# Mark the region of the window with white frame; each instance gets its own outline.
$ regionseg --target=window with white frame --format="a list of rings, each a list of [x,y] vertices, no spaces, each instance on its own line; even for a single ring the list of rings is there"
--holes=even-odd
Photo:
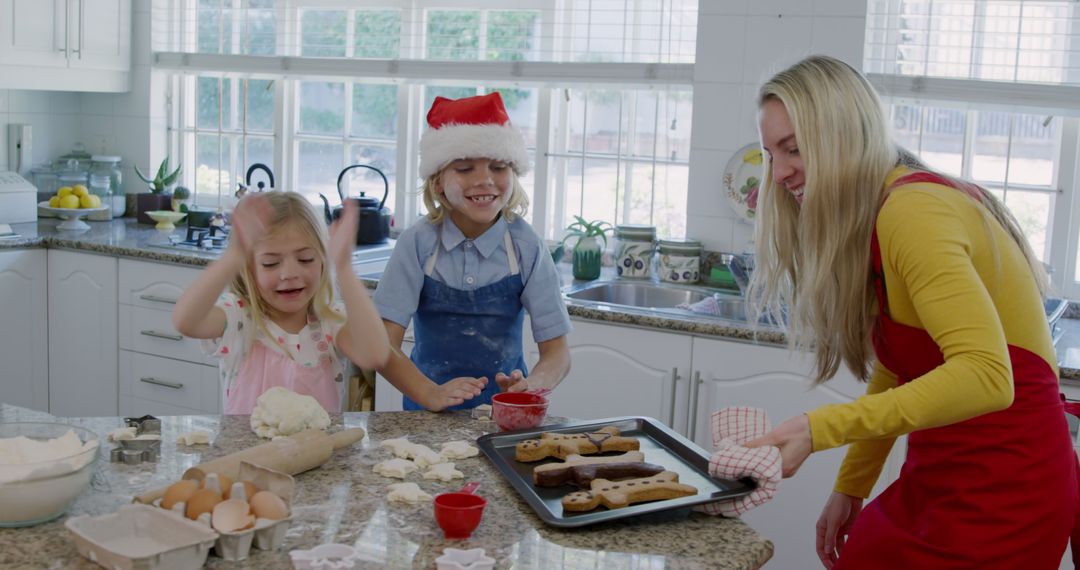
[[[318,205],[322,194],[332,206],[338,204],[337,176],[351,164],[370,164],[386,174],[390,184],[387,201],[399,229],[423,212],[416,177],[416,154],[426,111],[436,96],[455,98],[497,91],[502,94],[512,121],[523,132],[535,169],[521,181],[533,204],[527,217],[542,235],[558,238],[573,215],[619,223],[656,224],[661,235],[685,235],[691,96],[697,13],[697,0],[523,0],[509,4],[492,0],[291,0],[180,0],[160,28],[174,30],[176,40],[168,45],[156,44],[155,67],[173,71],[184,113],[173,113],[171,130],[179,136],[182,159],[216,175],[215,186],[202,182],[198,199],[230,200],[234,180],[254,155],[236,152],[256,137],[272,145],[259,159],[271,158],[282,188],[298,190]],[[271,132],[244,130],[243,115],[209,133],[196,117],[237,112],[195,90],[204,75],[232,83],[268,82]],[[366,169],[351,169],[342,181],[342,193],[382,196],[382,178]],[[210,134],[218,135],[218,161],[211,160]]]
[[[1061,294],[1080,296],[1080,231],[1075,213],[1080,207],[1073,171],[1077,162],[1080,71],[1070,47],[1080,40],[1080,16],[1073,2],[1054,0],[1014,0],[989,2],[970,0],[869,0],[863,67],[890,107],[895,135],[900,143],[936,169],[977,182],[1001,198],[1013,213],[1040,259],[1055,269],[1052,277]]]

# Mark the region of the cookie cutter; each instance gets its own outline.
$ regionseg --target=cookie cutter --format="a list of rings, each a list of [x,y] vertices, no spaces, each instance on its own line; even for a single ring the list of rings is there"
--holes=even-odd
[[[309,550],[293,550],[289,552],[294,570],[342,570],[357,567],[357,562],[375,562],[352,546],[338,543],[327,543],[315,547]]]
[[[161,439],[139,439],[121,440],[110,452],[110,461],[117,463],[134,464],[145,462],[157,462],[160,456]],[[138,418],[130,417],[124,418],[125,426],[136,428],[136,437],[143,435],[161,434],[161,420],[151,415],[145,415]]]
[[[438,570],[491,570],[495,564],[495,559],[486,555],[486,551],[482,548],[478,548],[466,550],[451,548],[447,548],[443,550],[444,554],[435,560],[436,564]]]
[[[124,418],[125,425],[128,427],[136,427],[136,436],[145,433],[154,434],[152,433],[161,434],[161,420],[151,415],[145,415],[139,418],[129,417]]]

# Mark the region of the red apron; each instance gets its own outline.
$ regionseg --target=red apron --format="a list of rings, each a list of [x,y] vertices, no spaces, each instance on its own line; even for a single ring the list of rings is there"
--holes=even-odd
[[[1076,561],[1080,526],[1078,464],[1069,433],[1057,376],[1044,358],[1011,344],[1008,349],[1012,366],[1015,396],[1011,407],[950,425],[909,433],[907,456],[899,477],[856,518],[836,569],[913,569],[1046,570],[1058,568],[1071,533]],[[875,231],[872,242],[873,268],[880,312],[873,340],[876,356],[886,368],[896,374],[900,385],[919,377],[944,363],[942,353],[927,331],[895,322],[888,315],[880,249]],[[921,172],[903,177],[895,183],[932,182],[956,187],[940,177]]]

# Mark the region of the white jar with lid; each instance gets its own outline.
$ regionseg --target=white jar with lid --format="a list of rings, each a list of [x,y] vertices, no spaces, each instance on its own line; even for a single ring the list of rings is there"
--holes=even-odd
[[[90,175],[107,176],[109,183],[109,191],[107,195],[101,195],[103,203],[111,205],[111,213],[114,218],[123,216],[126,205],[122,182],[121,157],[113,155],[93,155],[91,158]]]
[[[655,235],[655,226],[639,225],[618,225],[615,229],[615,261],[616,271],[619,277],[628,278],[651,278]]]
[[[673,238],[659,240],[658,249],[659,256],[658,265],[658,272],[661,279],[666,282],[690,284],[697,283],[700,278],[700,261],[702,246],[700,241],[691,239]]]

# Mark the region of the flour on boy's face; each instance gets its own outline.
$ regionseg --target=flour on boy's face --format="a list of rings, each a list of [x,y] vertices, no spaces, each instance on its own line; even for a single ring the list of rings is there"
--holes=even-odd
[[[265,238],[255,246],[254,276],[261,297],[280,317],[306,317],[309,305],[318,288],[322,273],[322,264],[315,246],[309,243],[305,235],[297,229],[290,227]]]
[[[465,232],[469,229],[485,229],[493,223],[512,195],[512,169],[507,163],[485,159],[462,159],[451,162],[439,176],[439,183],[442,194],[452,210],[450,214],[455,223]]]

